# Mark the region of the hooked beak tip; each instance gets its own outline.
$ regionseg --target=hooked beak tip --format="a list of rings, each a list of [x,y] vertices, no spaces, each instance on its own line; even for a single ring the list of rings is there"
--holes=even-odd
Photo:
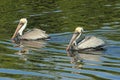
[[[11,42],[15,42],[15,37],[12,37],[11,40]]]
[[[67,46],[66,51],[69,51],[70,50],[70,46]]]
[[[14,43],[16,41],[14,39],[10,39],[12,40],[10,41]]]
[[[14,37],[12,37],[11,40],[14,40]]]

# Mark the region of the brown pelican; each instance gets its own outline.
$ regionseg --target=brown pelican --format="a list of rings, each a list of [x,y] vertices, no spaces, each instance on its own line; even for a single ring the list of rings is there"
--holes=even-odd
[[[25,18],[24,18],[20,19],[20,20],[15,32],[12,37],[12,39],[14,42],[16,37],[20,39],[18,40],[32,40],[45,39],[49,37],[45,32],[46,31],[44,31],[40,29],[35,28],[35,29],[32,30],[27,32],[24,34],[23,35],[23,30],[26,28],[27,24],[27,19]]]
[[[79,39],[80,38],[83,31],[83,28],[81,27],[77,27],[75,30],[75,31],[71,39],[67,48],[65,49],[68,50],[80,50],[78,51],[87,50],[94,50],[103,49],[103,47],[105,44],[105,42],[101,39],[98,38],[94,36],[85,36],[80,42]]]

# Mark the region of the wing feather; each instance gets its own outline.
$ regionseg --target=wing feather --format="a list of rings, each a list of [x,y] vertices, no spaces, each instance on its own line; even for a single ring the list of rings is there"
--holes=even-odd
[[[101,39],[98,38],[94,36],[88,36],[90,37],[85,37],[85,39],[81,41],[78,45],[79,50],[80,49],[91,48],[96,48],[96,47],[105,45],[105,42]]]
[[[36,28],[28,32],[26,32],[23,36],[22,34],[21,39],[32,40],[41,39],[48,38],[48,36],[45,31],[44,31],[40,29],[36,29]]]

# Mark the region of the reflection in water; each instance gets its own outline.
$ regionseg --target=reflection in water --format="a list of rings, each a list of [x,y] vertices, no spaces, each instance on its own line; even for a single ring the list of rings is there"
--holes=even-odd
[[[14,53],[20,55],[22,60],[26,60],[25,61],[27,60],[27,56],[24,54],[29,54],[29,51],[32,50],[41,50],[39,49],[44,48],[47,43],[45,43],[47,42],[42,40],[36,41],[29,41],[21,40],[18,44],[17,42],[15,47],[21,48],[18,52]]]
[[[93,63],[96,62],[100,62],[101,61],[100,58],[103,53],[102,51],[86,52],[82,52],[74,51],[69,51],[67,52],[68,56],[72,57],[71,58],[71,64],[74,64],[73,68],[80,69],[84,66],[84,64],[88,63],[94,65],[98,65]]]

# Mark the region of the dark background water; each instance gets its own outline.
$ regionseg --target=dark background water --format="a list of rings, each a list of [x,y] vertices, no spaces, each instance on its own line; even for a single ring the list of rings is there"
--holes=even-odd
[[[80,80],[84,79],[89,80],[109,80],[107,79],[115,80],[119,80],[120,78],[120,22],[120,0],[30,0],[1,0],[0,3],[0,80],[34,80],[32,79],[39,80]],[[85,30],[85,35],[94,35],[99,37],[106,41],[107,45],[107,51],[87,52],[80,52],[82,53],[75,52],[71,55],[64,50],[68,44],[74,30],[78,26],[82,26]],[[35,27],[45,30],[51,37],[51,39],[47,41],[34,41],[22,42],[20,47],[16,44],[12,43],[10,39],[14,32],[18,23],[19,19],[24,17],[28,19],[28,24],[27,29],[31,29]]]

